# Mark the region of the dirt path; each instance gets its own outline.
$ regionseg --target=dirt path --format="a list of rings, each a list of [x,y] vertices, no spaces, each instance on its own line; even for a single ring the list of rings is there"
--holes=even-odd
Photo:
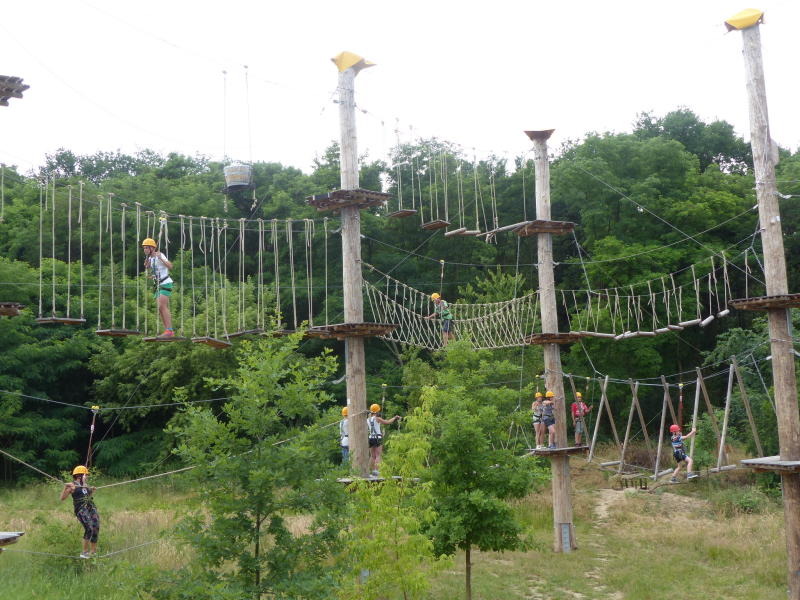
[[[594,598],[609,600],[625,600],[621,592],[610,590],[599,582],[602,577],[602,571],[606,566],[609,560],[602,543],[603,532],[608,523],[608,519],[614,504],[622,497],[622,493],[611,489],[598,489],[596,503],[594,507],[594,525],[585,545],[590,548],[596,553],[594,559],[594,566],[586,572],[585,576],[592,581],[597,594]]]

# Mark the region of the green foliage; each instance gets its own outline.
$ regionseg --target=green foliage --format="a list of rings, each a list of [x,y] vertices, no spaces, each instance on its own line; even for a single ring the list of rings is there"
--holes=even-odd
[[[320,405],[329,398],[319,387],[335,368],[335,360],[327,352],[310,360],[296,353],[301,335],[280,338],[266,338],[254,343],[244,341],[236,370],[228,376],[212,380],[213,385],[231,392],[232,399],[222,407],[222,415],[206,407],[188,407],[183,421],[170,429],[179,440],[177,453],[188,462],[199,466],[194,472],[200,491],[202,508],[185,519],[179,533],[194,550],[197,559],[171,582],[166,582],[154,591],[157,598],[181,598],[190,592],[194,598],[249,597],[267,594],[276,598],[322,598],[334,596],[335,571],[327,562],[339,545],[344,497],[337,483],[320,479],[328,467],[323,447],[306,441],[303,429],[317,425]]]
[[[379,485],[364,481],[353,484],[354,501],[351,506],[353,524],[347,534],[347,551],[342,560],[348,566],[340,595],[343,600],[366,600],[392,597],[401,593],[404,600],[428,597],[430,578],[446,566],[447,560],[434,555],[432,542],[424,532],[436,519],[432,506],[431,482],[424,480],[426,463],[429,458],[435,417],[426,403],[405,418],[403,431],[392,435],[387,444],[388,450],[381,468],[384,475],[400,476],[400,479],[388,479]]]

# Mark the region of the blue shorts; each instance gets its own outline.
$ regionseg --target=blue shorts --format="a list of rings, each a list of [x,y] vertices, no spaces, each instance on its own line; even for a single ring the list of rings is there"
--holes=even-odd
[[[544,417],[543,420],[544,425],[549,428],[551,426],[555,425],[556,421],[553,417]]]
[[[445,333],[450,333],[452,328],[452,319],[443,319],[442,322],[442,331]]]
[[[673,451],[673,455],[677,463],[679,463],[684,462],[687,458],[687,456],[684,451],[680,450]]]

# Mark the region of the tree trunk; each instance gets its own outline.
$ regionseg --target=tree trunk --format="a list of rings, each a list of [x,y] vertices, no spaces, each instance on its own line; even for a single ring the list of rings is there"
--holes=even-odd
[[[466,596],[466,600],[472,600],[471,583],[471,545],[467,544],[465,551],[465,560]]]

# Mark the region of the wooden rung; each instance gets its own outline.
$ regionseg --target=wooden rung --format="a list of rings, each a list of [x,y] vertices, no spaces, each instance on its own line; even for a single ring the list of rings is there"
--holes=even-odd
[[[392,212],[387,215],[388,218],[403,218],[417,214],[418,211],[413,209],[402,209]]]
[[[51,317],[40,317],[34,320],[38,323],[43,324],[58,324],[77,325],[86,323],[86,319],[80,318],[58,317],[53,316]]]
[[[800,293],[794,293],[792,294],[787,294],[737,299],[730,300],[728,304],[734,308],[741,310],[764,310],[786,308],[800,308]]]
[[[698,318],[699,319],[694,319],[686,321],[680,322],[677,325],[683,328],[692,326],[700,324],[702,320]]]
[[[137,330],[123,329],[115,329],[106,329],[96,330],[95,333],[100,336],[117,337],[123,337],[135,335],[141,335],[141,332]]]
[[[466,227],[462,227],[460,228],[448,231],[444,233],[444,237],[448,237],[459,236],[465,232],[467,231]]]
[[[421,224],[421,228],[425,230],[436,230],[448,227],[451,223],[447,221],[443,220],[435,220]]]
[[[617,460],[616,461],[612,461],[604,462],[600,463],[600,466],[605,467],[615,466],[620,464],[621,461]]]
[[[716,473],[735,470],[740,467],[736,465],[725,465],[725,466],[710,468],[708,470],[709,473]]]
[[[264,333],[264,329],[252,329],[248,330],[244,330],[226,334],[224,337],[228,339],[240,337],[247,335],[258,335]]]
[[[615,334],[611,333],[598,332],[586,331],[580,331],[581,334],[587,337],[604,338],[608,339],[615,338]]]
[[[183,342],[190,341],[188,337],[175,336],[165,337],[158,336],[150,337],[146,337],[141,340],[147,342],[159,342],[163,343],[178,342]]]
[[[481,235],[481,231],[479,230],[467,230],[465,231],[460,233],[459,235],[466,236],[477,236]]]
[[[220,339],[204,336],[206,337],[199,337],[191,338],[191,343],[199,343],[207,345],[211,347],[219,349],[232,347],[231,343]]]
[[[546,233],[560,235],[571,233],[575,227],[575,223],[563,221],[539,220],[534,220],[519,224],[519,227],[514,232],[521,237],[526,237],[534,235]]]
[[[795,473],[800,472],[800,461],[786,460],[781,460],[779,455],[759,458],[742,460],[739,462],[744,466],[752,469],[756,471],[771,471]]]

